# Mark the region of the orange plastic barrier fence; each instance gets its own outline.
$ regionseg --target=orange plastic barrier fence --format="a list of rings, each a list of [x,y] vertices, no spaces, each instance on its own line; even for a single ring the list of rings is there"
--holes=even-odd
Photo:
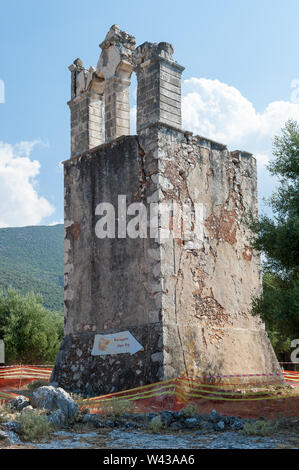
[[[272,400],[281,399],[282,396],[272,395],[268,392],[259,391],[255,392],[245,392],[225,389],[225,385],[217,385],[202,383],[199,378],[186,378],[179,378],[139,387],[129,390],[92,398],[84,400],[84,405],[88,407],[91,413],[100,413],[110,407],[113,407],[116,402],[125,401],[129,407],[129,402],[133,402],[135,411],[157,411],[165,409],[179,410],[189,402],[193,402],[199,400],[211,400],[217,402],[255,402],[263,400]],[[286,371],[282,373],[285,376],[287,383],[299,383],[299,372],[290,372]],[[257,378],[265,375],[256,374]],[[235,375],[230,377],[236,377]]]
[[[126,400],[126,402],[134,402],[135,411],[156,411],[166,409],[180,409],[190,401],[199,400],[211,400],[225,402],[252,402],[262,400],[272,400],[278,398],[263,392],[246,392],[245,396],[242,392],[225,389],[225,385],[214,385],[210,383],[202,383],[204,379],[199,377],[191,378],[187,378],[181,377],[144,386],[137,387],[133,389],[92,398],[84,400],[84,405],[90,408],[91,413],[101,413],[101,408],[109,406],[117,400]],[[17,395],[9,390],[21,389],[21,387],[29,383],[41,379],[49,382],[52,370],[52,366],[46,365],[18,365],[10,366],[0,367],[0,401],[5,401],[10,399]],[[287,383],[293,386],[299,386],[299,372],[291,371],[283,371],[280,375],[284,375]],[[263,377],[267,374],[241,374],[243,375],[215,376],[215,378],[226,377],[230,377],[234,378],[238,377],[247,376]]]
[[[8,366],[0,367],[0,390],[11,389],[21,389],[22,386],[26,385],[32,381],[41,380],[49,381],[52,372],[53,366],[43,365],[16,365],[12,366]]]
[[[299,371],[284,371],[284,375],[286,382],[290,385],[294,386],[299,387]]]

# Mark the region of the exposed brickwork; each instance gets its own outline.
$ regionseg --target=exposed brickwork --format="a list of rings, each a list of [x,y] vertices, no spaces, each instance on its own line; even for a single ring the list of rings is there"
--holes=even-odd
[[[93,148],[104,143],[104,119],[103,86],[103,80],[96,76],[95,71],[92,67],[88,70],[83,67],[79,58],[69,68],[71,72],[71,100],[68,104],[71,111],[71,156],[77,155],[88,149]]]
[[[180,128],[181,126],[181,75],[184,68],[175,62],[172,57],[173,51],[171,44],[165,43],[154,44],[146,42],[137,48],[134,54],[135,61],[137,65],[135,70],[137,75],[137,80],[138,84],[137,91],[137,133],[143,128],[153,123],[159,122],[168,124]]]

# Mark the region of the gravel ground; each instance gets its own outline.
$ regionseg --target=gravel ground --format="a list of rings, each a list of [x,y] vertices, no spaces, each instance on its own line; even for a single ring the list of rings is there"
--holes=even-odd
[[[66,449],[87,448],[110,449],[222,449],[271,449],[280,448],[299,449],[299,438],[297,434],[291,434],[279,433],[271,437],[249,436],[245,436],[238,432],[202,433],[200,431],[172,433],[165,433],[153,434],[140,431],[104,430],[79,433],[75,432],[59,431],[52,434],[53,439],[38,443],[34,442],[23,443],[19,445],[9,446],[9,448]]]
[[[24,397],[20,396],[9,403],[8,412],[2,411],[2,420],[0,426],[0,449],[18,448],[55,449],[74,449],[78,448],[111,449],[273,449],[277,448],[294,449],[299,449],[299,419],[297,409],[295,416],[291,417],[276,414],[275,420],[268,420],[261,416],[259,418],[241,417],[237,415],[224,415],[213,409],[209,412],[200,414],[194,405],[189,405],[180,411],[166,411],[142,413],[117,413],[112,411],[108,414],[92,414],[87,410],[78,412],[77,407],[73,410],[75,402],[69,395],[51,387],[44,387],[37,390],[41,392],[41,399],[45,400],[44,391],[48,393],[46,402],[36,403],[32,399],[32,404],[39,407],[35,410]],[[33,442],[23,442],[24,431],[21,427],[27,422],[38,435],[42,435],[35,419],[39,422],[39,408],[42,408],[44,414],[41,420],[48,419],[56,430],[46,439]],[[58,401],[53,402],[53,395]]]

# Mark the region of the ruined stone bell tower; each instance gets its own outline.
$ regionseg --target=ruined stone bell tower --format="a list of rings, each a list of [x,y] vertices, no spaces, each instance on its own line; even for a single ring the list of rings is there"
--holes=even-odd
[[[261,320],[251,315],[251,300],[261,289],[259,258],[248,245],[248,229],[243,223],[244,213],[257,211],[256,161],[251,154],[241,151],[229,152],[224,145],[181,129],[181,76],[184,69],[173,58],[173,47],[167,43],[154,44],[147,42],[135,49],[135,38],[113,25],[100,47],[102,51],[96,68],[85,69],[78,58],[71,66],[71,158],[64,162],[65,188],[65,332],[51,380],[69,390],[92,395],[113,392],[174,377],[225,374],[266,374],[258,383],[281,383],[279,366]],[[129,95],[131,75],[134,71],[137,76],[137,135],[129,135],[130,110]],[[257,383],[253,376],[235,380],[244,384]],[[163,217],[162,207],[169,209],[168,218]]]

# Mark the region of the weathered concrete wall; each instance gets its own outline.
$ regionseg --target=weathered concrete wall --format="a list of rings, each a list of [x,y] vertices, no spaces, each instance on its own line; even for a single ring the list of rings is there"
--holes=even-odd
[[[161,368],[162,344],[161,305],[156,305],[155,290],[156,285],[152,279],[152,272],[157,260],[150,255],[154,249],[155,241],[149,238],[143,239],[118,238],[112,239],[98,239],[95,232],[96,223],[99,218],[95,214],[96,206],[101,202],[110,202],[116,209],[118,205],[118,195],[125,195],[127,204],[147,199],[142,186],[144,175],[143,151],[136,135],[121,138],[68,161],[65,165],[65,335],[54,369],[53,380],[71,390],[92,394],[104,393],[156,381],[164,376]],[[110,333],[129,330],[145,349],[133,355],[125,354],[101,357],[91,355],[95,333]]]
[[[154,301],[150,296],[148,276],[151,271],[153,262],[148,254],[153,241],[149,239],[114,238],[98,239],[95,232],[96,224],[99,218],[95,213],[97,205],[102,202],[110,202],[117,210],[118,202],[118,195],[125,195],[127,205],[140,199],[140,181],[143,177],[141,149],[136,136],[127,136],[83,155],[76,159],[71,160],[65,164],[65,334],[90,331],[103,331],[108,329],[146,324],[158,321]]]
[[[65,337],[60,350],[52,379],[66,388],[90,394],[106,393],[173,377],[212,374],[274,373],[280,370],[261,321],[250,314],[251,298],[261,289],[259,257],[248,248],[248,232],[241,219],[247,210],[255,212],[257,208],[255,159],[249,154],[240,152],[228,153],[226,146],[159,124],[148,127],[137,136],[123,137],[70,160],[65,163]],[[95,233],[97,218],[95,211],[99,202],[111,202],[117,209],[119,195],[127,195],[127,205],[133,202],[144,202],[148,208],[151,202],[176,201],[179,205],[200,203],[203,208],[203,239],[194,238],[192,232],[183,239],[174,237],[161,241],[150,237],[133,239],[128,238],[98,239]],[[131,356],[127,354],[99,357],[90,356],[95,334],[112,333],[129,330],[145,349]],[[278,383],[280,379],[265,379],[266,383]],[[246,378],[243,382],[254,383],[255,379]]]

